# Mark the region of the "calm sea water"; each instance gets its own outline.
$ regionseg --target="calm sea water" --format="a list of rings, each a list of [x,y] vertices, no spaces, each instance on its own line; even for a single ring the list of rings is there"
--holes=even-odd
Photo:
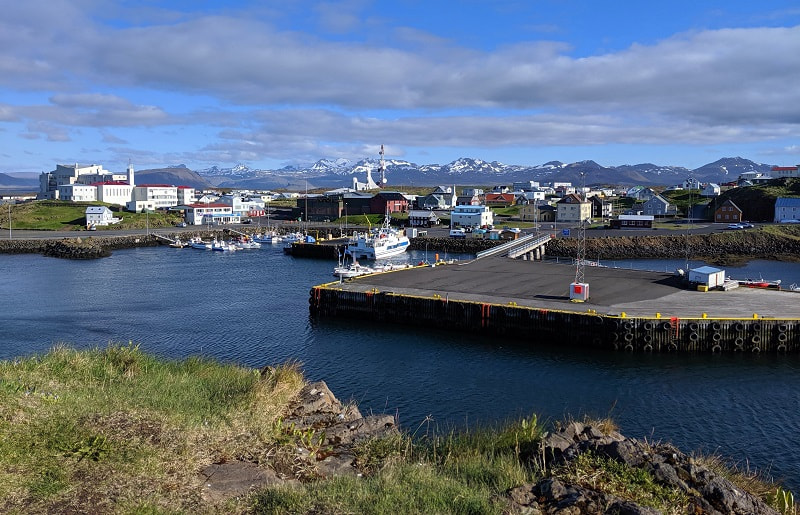
[[[199,354],[254,367],[299,359],[309,380],[325,380],[340,399],[357,401],[363,412],[396,414],[402,426],[415,433],[494,423],[534,413],[551,420],[587,415],[613,417],[628,436],[673,442],[686,451],[717,452],[742,466],[765,470],[794,490],[800,490],[800,462],[797,458],[796,438],[800,431],[800,356],[629,354],[570,349],[558,342],[538,340],[535,334],[523,342],[460,333],[443,328],[433,330],[346,320],[312,320],[307,313],[310,287],[331,280],[334,263],[286,257],[279,247],[231,254],[161,247],[117,251],[109,258],[90,261],[68,261],[32,255],[0,255],[0,360],[44,352],[56,343],[65,342],[79,348],[133,341],[149,352],[172,359]],[[728,273],[737,277],[753,276],[800,283],[800,265],[761,262]],[[661,261],[615,262],[616,266],[671,270],[680,265]],[[415,262],[425,258],[423,253],[411,252],[407,259]]]

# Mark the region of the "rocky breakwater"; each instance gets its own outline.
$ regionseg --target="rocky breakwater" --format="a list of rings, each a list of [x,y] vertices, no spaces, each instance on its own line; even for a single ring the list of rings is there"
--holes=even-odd
[[[688,252],[691,258],[699,258],[712,262],[719,262],[723,264],[737,256],[746,256],[751,259],[794,260],[800,251],[800,230],[788,229],[780,233],[760,230],[688,235],[673,234],[667,235],[635,235],[592,238],[587,233],[586,246],[586,259],[658,259],[685,258]],[[546,251],[549,256],[576,257],[581,241],[577,238],[556,238],[547,243]]]
[[[415,250],[456,253],[476,254],[481,251],[489,249],[506,242],[502,240],[494,240],[478,238],[461,238],[439,237],[417,237],[410,239],[410,249]]]
[[[641,470],[653,477],[653,484],[678,493],[674,499],[676,512],[706,514],[769,515],[778,513],[756,496],[740,489],[696,459],[686,455],[671,445],[642,442],[632,438],[627,438],[615,431],[604,432],[595,427],[573,421],[562,430],[544,436],[537,455],[530,458],[544,462],[546,477],[533,484],[527,484],[511,489],[508,493],[512,506],[509,513],[548,514],[583,514],[616,513],[648,515],[662,512],[616,496],[612,492],[595,489],[592,485],[602,483],[599,471],[590,475],[590,467],[580,463],[581,458],[615,464],[630,471]]]
[[[134,235],[136,236],[67,237],[32,239],[0,240],[0,253],[20,254],[27,253],[36,253],[51,257],[70,259],[94,259],[110,256],[113,250],[120,249],[159,245],[159,240],[151,235]]]

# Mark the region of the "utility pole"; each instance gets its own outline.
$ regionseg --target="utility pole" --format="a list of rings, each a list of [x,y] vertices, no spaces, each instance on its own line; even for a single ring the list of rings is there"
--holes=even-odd
[[[9,234],[9,240],[13,239],[12,238],[12,228],[11,209],[11,204],[12,203],[8,202],[8,214]]]

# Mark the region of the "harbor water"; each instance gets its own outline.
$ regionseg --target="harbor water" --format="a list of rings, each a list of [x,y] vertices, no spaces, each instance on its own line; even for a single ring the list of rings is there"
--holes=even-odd
[[[340,399],[356,401],[364,413],[392,413],[407,432],[418,434],[491,424],[535,413],[547,420],[593,416],[614,418],[625,435],[674,443],[685,451],[721,455],[740,467],[761,470],[795,491],[800,490],[800,462],[794,454],[796,434],[800,434],[800,356],[735,354],[641,354],[574,349],[565,342],[538,339],[536,333],[521,342],[461,333],[454,328],[431,329],[347,320],[311,319],[307,313],[310,287],[333,280],[334,262],[291,258],[278,247],[228,253],[159,247],[117,251],[109,258],[86,261],[61,260],[34,255],[0,255],[0,297],[4,299],[0,317],[0,360],[42,353],[60,342],[79,348],[133,342],[146,351],[169,359],[201,355],[256,368],[297,359],[309,380],[325,380]],[[727,272],[737,278],[781,279],[783,284],[800,283],[800,264],[754,262]],[[615,262],[614,266],[673,271],[676,263],[657,261]],[[398,258],[416,262],[427,258],[422,251]]]

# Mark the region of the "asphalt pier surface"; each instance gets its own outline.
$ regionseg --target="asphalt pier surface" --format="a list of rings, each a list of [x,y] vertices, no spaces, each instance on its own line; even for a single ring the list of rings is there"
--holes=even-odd
[[[571,302],[569,298],[570,285],[575,279],[576,270],[574,266],[549,262],[528,261],[498,257],[480,259],[430,267],[422,267],[364,276],[343,282],[335,287],[345,290],[366,291],[373,289],[384,292],[428,297],[438,295],[447,299],[500,304],[516,303],[521,306],[558,310],[577,311],[597,310],[597,314],[654,317],[658,312],[662,318],[702,318],[704,313],[710,318],[759,318],[800,319],[800,294],[793,292],[740,287],[729,291],[699,292],[682,288],[673,274],[600,267],[585,267],[584,279],[589,285],[589,299],[585,302]]]

